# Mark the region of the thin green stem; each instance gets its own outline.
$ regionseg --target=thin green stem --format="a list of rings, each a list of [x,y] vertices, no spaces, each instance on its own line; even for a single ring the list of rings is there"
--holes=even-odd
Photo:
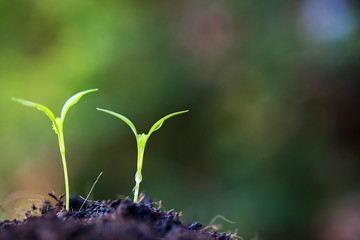
[[[139,190],[140,182],[136,182],[136,184],[134,194],[134,201],[133,199],[134,203],[137,203],[138,199]]]
[[[135,180],[136,184],[134,194],[134,203],[137,203],[138,201],[139,190],[140,184],[142,180],[142,176],[141,171],[142,170],[143,158],[144,154],[145,146],[138,146],[138,156],[137,167],[137,171],[135,176]]]
[[[62,126],[61,129],[59,129],[58,135],[60,151],[61,153],[63,168],[64,172],[65,186],[66,206],[66,210],[69,211],[69,189],[68,174],[66,161],[65,154],[65,150],[64,137],[62,129]]]

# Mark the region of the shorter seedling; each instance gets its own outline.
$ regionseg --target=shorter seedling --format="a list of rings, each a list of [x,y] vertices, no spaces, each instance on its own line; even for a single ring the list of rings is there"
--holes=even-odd
[[[69,186],[67,168],[66,160],[65,155],[65,147],[63,129],[63,125],[66,114],[69,108],[72,106],[84,95],[91,92],[97,91],[99,89],[91,89],[84,91],[80,92],[74,95],[67,100],[62,109],[60,118],[55,118],[53,112],[48,108],[40,104],[21,99],[17,98],[11,98],[12,100],[27,106],[36,108],[41,111],[42,111],[49,117],[52,122],[53,129],[58,136],[59,145],[61,154],[64,174],[65,183],[66,201],[66,210],[69,211]]]
[[[142,169],[144,152],[146,144],[151,134],[159,129],[162,125],[165,120],[173,116],[188,112],[188,110],[176,112],[168,115],[164,117],[159,120],[153,125],[148,133],[149,134],[138,134],[136,129],[134,125],[129,119],[122,115],[108,110],[97,108],[97,110],[105,112],[114,116],[117,117],[125,122],[132,130],[136,138],[137,142],[138,155],[137,162],[137,171],[135,175],[135,180],[136,184],[133,190],[134,196],[134,202],[136,203],[138,202],[139,188],[140,184],[142,180],[142,175],[141,173]]]

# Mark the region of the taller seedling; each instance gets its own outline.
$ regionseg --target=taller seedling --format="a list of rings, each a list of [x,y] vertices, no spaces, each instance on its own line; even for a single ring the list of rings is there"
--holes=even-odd
[[[138,134],[136,129],[134,125],[129,119],[122,115],[108,110],[97,108],[97,110],[105,112],[117,117],[125,122],[132,130],[135,135],[137,142],[138,155],[137,162],[137,171],[135,175],[135,180],[136,184],[133,190],[134,196],[134,202],[136,203],[138,202],[139,188],[142,178],[141,170],[142,170],[144,152],[146,144],[151,134],[159,129],[162,125],[165,120],[173,116],[184,113],[188,112],[188,110],[176,112],[168,115],[164,117],[159,120],[153,125],[148,133],[149,134]]]
[[[52,122],[53,129],[58,136],[59,145],[61,154],[64,174],[65,183],[66,201],[66,210],[69,211],[69,187],[67,167],[65,155],[65,147],[63,129],[63,125],[66,114],[69,108],[72,106],[84,95],[91,92],[97,91],[99,89],[91,89],[84,91],[80,92],[74,95],[67,100],[62,109],[60,118],[56,118],[50,109],[40,104],[21,99],[17,98],[11,98],[12,100],[27,106],[36,108],[41,111],[42,111],[49,117]]]

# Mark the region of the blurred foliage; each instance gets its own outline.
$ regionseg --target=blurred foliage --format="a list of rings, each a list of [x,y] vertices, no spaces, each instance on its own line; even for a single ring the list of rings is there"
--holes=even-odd
[[[157,132],[148,143],[144,164],[142,188],[156,201],[162,200],[165,208],[183,211],[183,220],[200,221],[206,225],[215,215],[220,214],[237,223],[233,225],[218,221],[227,230],[239,229],[239,235],[249,240],[256,231],[264,239],[331,239],[324,233],[332,211],[336,211],[341,199],[356,197],[359,193],[360,119],[359,46],[359,5],[353,1],[326,0],[285,1],[169,1],[70,1],[20,0],[16,1],[0,1],[0,102],[1,122],[0,127],[1,175],[0,198],[3,208],[14,208],[14,214],[7,210],[0,213],[1,218],[18,217],[19,209],[29,206],[22,204],[14,205],[17,199],[29,203],[41,201],[53,189],[58,195],[64,192],[61,160],[55,135],[49,126],[50,122],[43,114],[10,102],[10,97],[19,97],[44,104],[59,114],[64,101],[73,94],[84,89],[99,88],[99,92],[81,101],[68,113],[64,131],[66,139],[71,192],[85,196],[99,173],[104,172],[93,192],[93,199],[112,199],[119,196],[131,196],[136,168],[136,143],[127,126],[96,111],[96,107],[110,109],[128,116],[141,131],[149,129],[152,123],[167,113],[190,108],[186,116],[166,123],[161,132]],[[327,21],[337,34],[329,34]]]

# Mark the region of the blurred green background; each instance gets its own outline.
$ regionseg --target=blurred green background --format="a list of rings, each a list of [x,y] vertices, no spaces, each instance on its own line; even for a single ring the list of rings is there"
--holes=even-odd
[[[1,218],[23,217],[22,209],[34,202],[39,203],[53,190],[58,194],[64,193],[62,165],[56,136],[49,120],[43,113],[10,101],[10,97],[18,97],[44,104],[58,115],[67,98],[82,90],[99,87],[99,92],[86,95],[68,112],[64,128],[71,192],[85,197],[99,173],[104,172],[93,192],[93,199],[114,199],[120,196],[132,196],[136,166],[136,143],[132,131],[121,121],[94,109],[99,107],[119,112],[132,120],[140,132],[147,132],[154,122],[168,113],[189,108],[189,113],[169,119],[160,130],[152,135],[145,151],[142,188],[155,200],[161,200],[165,208],[183,212],[183,221],[199,221],[206,226],[218,213],[237,223],[232,225],[218,219],[215,223],[223,226],[222,231],[238,231],[239,236],[249,240],[256,232],[262,239],[358,239],[360,228],[360,144],[360,82],[359,5],[356,1],[334,0],[272,1],[231,0],[227,1],[203,0],[185,1],[94,1],[0,0],[0,163],[0,186]]]

